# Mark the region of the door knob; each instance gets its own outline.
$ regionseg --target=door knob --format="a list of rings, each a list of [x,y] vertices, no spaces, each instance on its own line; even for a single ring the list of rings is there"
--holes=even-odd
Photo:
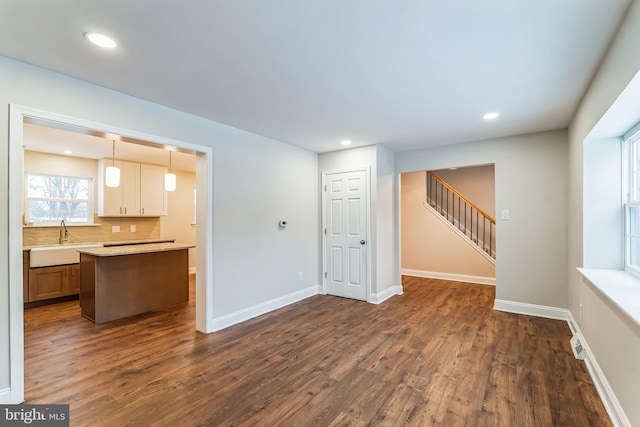
[[[361,240],[360,243],[362,245],[363,245],[367,242],[365,240]]]

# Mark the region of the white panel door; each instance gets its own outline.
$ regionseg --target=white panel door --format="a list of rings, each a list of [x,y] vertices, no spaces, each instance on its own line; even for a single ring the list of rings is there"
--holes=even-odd
[[[326,189],[325,215],[326,221],[326,240],[325,249],[327,294],[367,301],[367,202],[367,171],[355,171],[326,175]]]

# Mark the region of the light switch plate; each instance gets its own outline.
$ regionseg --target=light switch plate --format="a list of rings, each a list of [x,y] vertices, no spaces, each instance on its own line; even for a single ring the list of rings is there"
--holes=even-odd
[[[504,220],[509,220],[510,218],[510,211],[506,209],[505,209],[501,211],[501,219]]]
[[[136,225],[130,225],[130,232],[134,233],[135,231],[136,233]]]

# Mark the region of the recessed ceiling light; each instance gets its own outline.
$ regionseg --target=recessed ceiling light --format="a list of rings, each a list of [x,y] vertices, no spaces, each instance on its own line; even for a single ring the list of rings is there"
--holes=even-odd
[[[492,120],[498,118],[500,114],[497,112],[489,112],[485,114],[484,113],[483,118],[485,120]]]
[[[103,34],[99,33],[88,32],[84,34],[84,35],[87,40],[96,45],[105,48],[110,48],[108,49],[114,48],[117,46],[116,42],[111,38]]]
[[[346,146],[351,145],[352,142],[349,140],[345,140],[347,139],[341,141],[341,143],[342,145]]]
[[[63,153],[67,155],[71,155],[72,153],[72,151],[70,150],[64,150]]]

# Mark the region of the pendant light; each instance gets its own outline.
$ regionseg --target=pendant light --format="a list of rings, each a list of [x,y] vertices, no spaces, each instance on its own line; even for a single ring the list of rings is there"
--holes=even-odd
[[[173,164],[171,162],[172,152],[170,149],[170,156],[169,169],[168,173],[165,173],[164,178],[165,190],[171,192],[176,190],[176,176],[172,171],[171,165]]]
[[[112,165],[107,167],[106,170],[105,184],[109,187],[118,187],[120,183],[120,169],[115,166],[115,140],[113,140],[112,147]]]

